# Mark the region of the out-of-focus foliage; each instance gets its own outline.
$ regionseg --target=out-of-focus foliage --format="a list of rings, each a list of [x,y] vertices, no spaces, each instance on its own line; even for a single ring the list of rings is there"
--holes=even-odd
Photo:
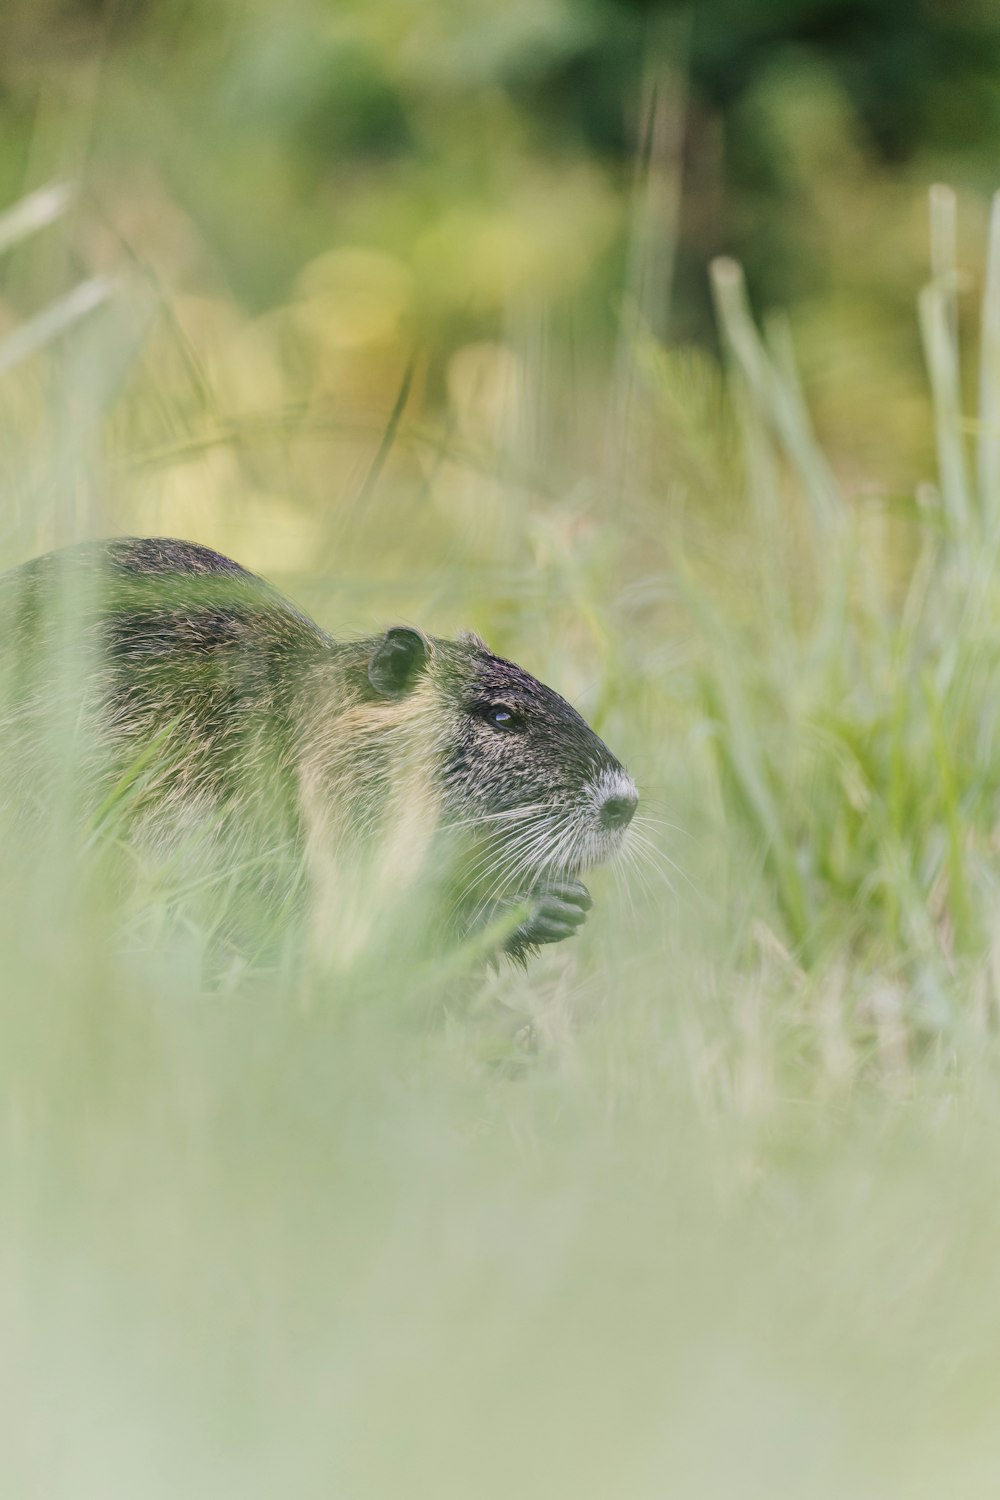
[[[412,964],[385,935],[324,965],[244,895],[256,871],[158,861],[121,836],[120,814],[150,767],[140,763],[86,827],[73,820],[80,727],[41,746],[51,817],[0,801],[0,1494],[46,1500],[410,1496],[596,1500],[976,1497],[997,1491],[996,1194],[1000,754],[1000,207],[986,232],[997,139],[997,22],[987,5],[754,2],[660,7],[563,0],[106,0],[7,0],[0,8],[0,565],[94,533],[167,532],[217,546],[274,579],[338,635],[403,619],[442,633],[469,626],[573,698],[635,773],[643,794],[631,867],[592,875],[596,906],[584,932],[523,972],[480,973],[450,953]]]
[[[286,302],[315,257],[340,250],[394,258],[401,338],[427,353],[430,403],[440,402],[448,356],[464,343],[503,335],[513,307],[547,307],[556,344],[583,352],[614,337],[623,300],[636,295],[638,273],[627,246],[643,245],[641,314],[653,331],[700,343],[714,339],[704,267],[715,253],[734,254],[746,267],[760,304],[795,308],[806,379],[836,461],[859,486],[911,484],[925,455],[915,411],[920,388],[908,290],[923,258],[922,185],[939,175],[963,188],[972,213],[982,213],[1000,143],[1000,18],[973,0],[801,0],[697,5],[549,0],[509,5],[389,0],[373,5],[294,0],[280,6],[231,0],[8,0],[0,17],[0,202],[48,176],[81,170],[111,233],[190,291],[222,290],[261,312]],[[863,328],[871,390],[887,397],[873,403],[851,364]],[[93,238],[77,254],[100,256]],[[23,273],[24,298],[39,275]]]

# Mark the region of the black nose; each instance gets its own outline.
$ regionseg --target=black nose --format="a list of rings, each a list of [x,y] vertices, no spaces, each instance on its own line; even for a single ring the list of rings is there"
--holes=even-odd
[[[603,826],[610,829],[624,828],[629,824],[636,810],[638,799],[636,795],[630,794],[625,796],[617,796],[607,799],[602,805],[600,811],[600,819]]]

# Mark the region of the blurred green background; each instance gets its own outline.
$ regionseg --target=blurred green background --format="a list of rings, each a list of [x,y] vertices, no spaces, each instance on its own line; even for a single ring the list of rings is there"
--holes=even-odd
[[[468,626],[572,698],[635,773],[644,798],[629,861],[595,877],[587,931],[519,972],[483,973],[451,954],[412,970],[382,942],[330,972],[286,946],[217,958],[232,882],[189,883],[57,808],[33,849],[0,840],[0,1495],[41,1500],[169,1497],[574,1497],[974,1497],[997,1488],[999,1229],[995,1184],[1000,1012],[1000,210],[1000,14],[973,0],[764,0],[697,5],[457,0],[6,0],[0,9],[0,562],[115,531],[172,534],[216,546],[271,577],[336,635],[407,621],[444,633]]]
[[[544,0],[529,5],[268,3],[8,0],[0,20],[0,201],[55,177],[80,182],[84,196],[76,232],[61,252],[80,268],[105,268],[133,255],[178,298],[181,327],[196,323],[199,352],[240,368],[259,406],[270,369],[273,395],[302,395],[288,360],[309,358],[346,421],[390,406],[407,359],[418,360],[410,413],[438,413],[485,373],[451,358],[471,343],[538,338],[543,313],[545,349],[587,380],[631,310],[654,335],[711,348],[716,340],[705,267],[719,253],[744,263],[759,306],[793,310],[803,372],[820,429],[850,487],[912,486],[929,462],[912,294],[926,261],[924,195],[928,181],[946,180],[962,192],[972,246],[978,246],[1000,137],[1000,21],[986,4],[848,0],[783,0],[695,6]],[[8,317],[21,315],[52,286],[52,257],[36,245],[8,293]],[[557,454],[559,424],[542,422],[549,463],[579,468],[579,433]],[[274,371],[275,344],[305,333],[310,349],[287,350]]]

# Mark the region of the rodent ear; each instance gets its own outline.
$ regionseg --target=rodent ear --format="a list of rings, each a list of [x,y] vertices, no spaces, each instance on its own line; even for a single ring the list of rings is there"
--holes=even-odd
[[[425,665],[428,655],[428,643],[419,632],[407,627],[391,627],[374,648],[368,664],[368,677],[376,692],[386,698],[397,698],[407,695]]]

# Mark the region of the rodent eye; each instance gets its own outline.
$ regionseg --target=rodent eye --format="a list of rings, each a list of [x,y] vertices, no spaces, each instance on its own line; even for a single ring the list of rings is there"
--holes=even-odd
[[[507,705],[496,703],[485,705],[483,716],[492,727],[504,731],[519,731],[525,727],[524,717]]]

